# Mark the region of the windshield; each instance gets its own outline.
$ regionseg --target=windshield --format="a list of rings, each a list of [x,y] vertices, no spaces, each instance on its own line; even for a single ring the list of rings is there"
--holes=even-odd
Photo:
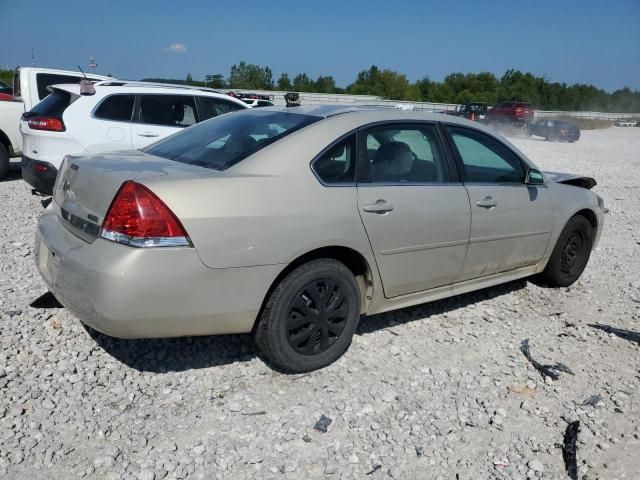
[[[277,111],[259,111],[253,110],[226,114],[198,124],[158,142],[142,150],[145,153],[184,163],[196,165],[217,170],[225,170],[258,151],[291,133],[319,120],[320,117]]]

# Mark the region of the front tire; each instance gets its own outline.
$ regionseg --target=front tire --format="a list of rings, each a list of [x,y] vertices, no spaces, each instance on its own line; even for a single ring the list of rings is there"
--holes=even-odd
[[[0,144],[0,179],[4,178],[8,172],[10,164],[10,159],[9,154],[4,145]]]
[[[299,373],[312,371],[329,365],[342,356],[350,344],[360,316],[360,293],[354,274],[342,263],[332,259],[320,259],[306,263],[290,272],[274,289],[267,301],[254,332],[254,340],[267,361],[279,370],[290,373]]]
[[[555,287],[568,287],[579,278],[587,264],[593,244],[594,234],[593,228],[589,221],[582,215],[576,215],[569,220],[560,235],[545,269],[540,275],[540,280],[547,285]]]

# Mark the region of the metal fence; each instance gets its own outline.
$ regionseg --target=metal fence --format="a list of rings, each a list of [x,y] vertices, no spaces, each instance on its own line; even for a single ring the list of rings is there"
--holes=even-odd
[[[459,104],[424,102],[416,102],[400,100],[387,100],[377,96],[366,95],[333,94],[319,93],[299,92],[300,102],[304,105],[356,105],[380,106],[429,111],[454,111]],[[549,111],[535,110],[535,118],[572,117],[612,121],[624,119],[640,119],[640,113],[614,113],[579,111]],[[260,95],[267,95],[273,98],[273,102],[277,105],[285,105],[284,95],[288,92],[282,91],[275,91],[253,90],[236,89],[234,90],[220,90],[224,92],[253,93]]]

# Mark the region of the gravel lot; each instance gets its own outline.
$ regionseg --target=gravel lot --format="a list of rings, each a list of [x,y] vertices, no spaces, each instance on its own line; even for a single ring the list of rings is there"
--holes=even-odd
[[[610,208],[603,237],[580,281],[569,289],[544,289],[524,280],[456,298],[364,319],[348,353],[336,365],[308,375],[288,376],[272,371],[257,356],[249,336],[213,337],[142,341],[117,340],[86,330],[67,310],[29,306],[46,291],[33,262],[32,241],[37,218],[42,209],[16,171],[0,187],[0,478],[18,479],[85,478],[113,479],[254,478],[491,479],[566,478],[561,447],[568,421],[581,421],[578,446],[579,479],[638,479],[640,465],[640,128],[612,128],[585,132],[577,144],[558,144],[526,137],[512,140],[543,169],[588,174],[600,181],[596,189]],[[522,339],[530,339],[532,357],[544,363],[564,363],[576,374],[545,381],[519,350]],[[313,429],[322,414],[334,420],[325,434]],[[589,325],[596,323],[621,329],[607,332]],[[582,403],[597,394],[592,406]]]

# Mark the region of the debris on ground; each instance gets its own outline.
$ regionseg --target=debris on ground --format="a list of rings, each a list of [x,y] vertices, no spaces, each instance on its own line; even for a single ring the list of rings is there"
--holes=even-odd
[[[371,475],[382,468],[383,467],[379,464],[375,464],[372,469],[368,473],[367,471],[366,475]]]
[[[592,396],[585,400],[582,404],[582,406],[590,406],[595,407],[602,402],[602,399],[601,395],[592,395]]]
[[[530,353],[529,338],[522,341],[520,349],[525,356],[536,370],[544,377],[549,377],[557,381],[560,377],[560,372],[568,373],[572,375],[575,375],[573,371],[567,366],[561,363],[549,364],[542,364],[532,358]]]
[[[320,432],[325,433],[327,432],[330,425],[332,424],[333,420],[323,414],[320,418],[316,423],[314,427],[315,430]]]
[[[567,427],[564,436],[564,442],[562,450],[563,452],[563,457],[566,471],[571,480],[577,480],[578,476],[577,465],[577,448],[576,446],[578,433],[580,428],[580,421],[577,420],[570,423]]]

